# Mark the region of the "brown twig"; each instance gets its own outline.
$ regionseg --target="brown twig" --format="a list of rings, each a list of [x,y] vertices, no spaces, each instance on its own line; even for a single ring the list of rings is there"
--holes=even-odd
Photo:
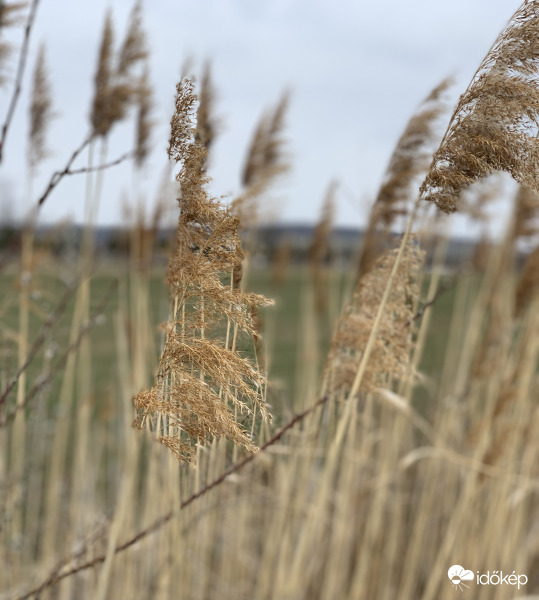
[[[65,175],[69,174],[70,168],[73,163],[80,154],[92,140],[92,136],[88,136],[82,143],[73,153],[62,171],[56,171],[52,176],[46,189],[36,203],[37,207],[41,207],[48,196]]]
[[[106,169],[117,165],[130,158],[134,158],[135,152],[131,151],[110,162],[92,167],[85,167],[78,169],[71,169],[72,164],[92,140],[92,136],[88,136],[76,150],[72,154],[63,170],[54,172],[46,188],[36,203],[35,209],[39,209],[44,203],[50,194],[54,189],[66,175],[76,175]],[[9,256],[9,252],[15,248],[19,240],[18,232],[15,232],[11,237],[7,245],[3,251],[3,257],[0,261],[0,270],[7,264]]]
[[[105,307],[111,299],[118,286],[118,281],[116,278],[111,284],[107,292],[96,309],[80,329],[77,337],[66,349],[62,356],[47,373],[38,378],[26,396],[23,403],[14,407],[13,410],[0,419],[0,429],[13,420],[18,411],[24,408],[51,379],[59,372],[63,370],[70,354],[78,348],[83,338],[86,334],[96,323]]]
[[[7,113],[5,121],[2,127],[0,141],[0,164],[2,161],[3,155],[3,151],[9,127],[12,121],[22,86],[22,82],[27,58],[30,39],[31,30],[34,23],[39,0],[33,0],[26,25],[24,38],[20,53],[16,76],[15,85]]]
[[[93,167],[85,167],[77,169],[71,170],[67,170],[63,175],[73,175],[87,173],[101,170],[109,168],[118,165],[126,160],[134,157],[135,153],[133,150],[124,154],[115,160]]]
[[[188,498],[181,503],[179,510],[184,509],[205,494],[225,481],[227,477],[239,471],[276,442],[289,430],[308,415],[327,402],[329,396],[324,396],[304,411],[296,415],[270,438],[265,444],[261,446],[258,452],[249,455],[232,465],[218,477],[199,491]],[[106,555],[98,556],[89,561],[72,567],[62,572],[63,568],[79,556],[80,552],[60,562],[39,585],[21,595],[17,596],[12,600],[27,600],[33,596],[38,597],[45,590],[55,585],[65,578],[98,565],[105,561]],[[173,509],[157,519],[148,527],[142,530],[122,544],[116,547],[115,555],[131,547],[141,540],[158,530],[176,515],[177,511]]]
[[[133,151],[126,153],[113,161],[93,167],[85,167],[77,169],[71,169],[71,166],[75,160],[89,143],[92,139],[91,135],[84,140],[84,141],[74,152],[67,163],[65,167],[62,171],[57,171],[52,175],[48,185],[36,204],[37,208],[41,207],[49,195],[62,179],[65,175],[73,175],[91,172],[101,170],[115,166],[126,160],[135,156]]]

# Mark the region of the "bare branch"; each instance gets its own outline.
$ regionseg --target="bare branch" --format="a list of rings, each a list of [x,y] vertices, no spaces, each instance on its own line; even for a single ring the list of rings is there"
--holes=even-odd
[[[70,169],[64,172],[63,175],[74,175],[92,172],[106,169],[111,167],[116,166],[129,159],[135,157],[135,151],[131,151],[124,154],[118,158],[113,161],[92,167],[85,167],[77,169]]]
[[[37,207],[40,207],[45,201],[48,196],[65,175],[69,174],[71,166],[76,159],[92,140],[92,136],[88,136],[82,143],[73,153],[62,171],[56,171],[52,176],[46,189],[37,202]]]

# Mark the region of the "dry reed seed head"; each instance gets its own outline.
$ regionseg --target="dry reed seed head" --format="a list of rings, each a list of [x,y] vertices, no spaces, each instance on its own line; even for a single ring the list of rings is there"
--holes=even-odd
[[[240,218],[243,227],[253,225],[258,220],[258,212],[257,201],[278,178],[289,170],[290,164],[284,152],[285,142],[283,135],[286,114],[289,103],[289,94],[285,93],[273,111],[269,111],[264,114],[258,123],[250,146],[242,176],[243,193],[232,201],[231,208],[232,212]]]
[[[111,13],[109,9],[105,19],[101,42],[98,59],[98,64],[96,74],[94,80],[95,84],[91,115],[91,121],[93,130],[93,134],[97,136],[104,135],[109,131],[111,124],[111,118],[109,105],[113,73],[113,56],[114,34]]]
[[[283,160],[283,153],[282,149],[284,142],[282,136],[285,126],[285,119],[290,100],[290,94],[285,92],[276,107],[269,120],[266,141],[264,148],[263,163],[267,168],[272,167],[278,170],[287,169],[288,165]]]
[[[106,136],[110,131],[112,125],[125,117],[128,107],[136,97],[138,88],[137,81],[133,74],[134,67],[147,57],[147,52],[144,34],[141,27],[140,3],[137,3],[132,12],[126,36],[117,58],[114,52],[114,35],[111,12],[108,11],[105,21],[99,53],[91,115],[92,136]]]
[[[154,123],[150,117],[153,106],[152,89],[149,80],[149,68],[147,64],[137,87],[136,95],[137,113],[135,161],[138,167],[142,167],[148,156],[150,149],[149,145],[151,132]]]
[[[170,261],[167,278],[171,298],[177,309],[170,324],[154,388],[136,396],[137,417],[136,424],[141,428],[147,421],[152,428],[159,427],[159,438],[181,460],[190,460],[195,443],[206,443],[217,436],[227,438],[251,451],[257,448],[235,419],[231,410],[253,417],[255,409],[264,418],[270,418],[261,394],[266,379],[249,359],[241,357],[236,350],[237,342],[230,344],[231,331],[235,336],[242,332],[251,337],[255,336],[254,317],[259,307],[269,303],[263,296],[245,293],[230,283],[238,278],[243,254],[238,232],[239,220],[227,211],[222,201],[209,195],[205,187],[209,180],[203,167],[207,151],[201,141],[195,138],[194,114],[196,99],[191,81],[183,80],[178,84],[168,154],[171,159],[182,164],[176,177],[180,185],[177,248]]]
[[[139,0],[134,6],[131,13],[126,36],[119,52],[117,69],[116,74],[118,78],[130,78],[131,69],[137,64],[147,59],[148,55],[146,40],[146,36],[142,26],[142,18],[141,3]]]
[[[176,163],[181,162],[188,157],[190,148],[193,144],[193,137],[195,129],[195,105],[197,100],[194,90],[193,81],[184,78],[180,80],[176,87],[175,109],[171,121],[171,133],[169,141],[168,153],[168,157]]]
[[[419,184],[420,177],[426,173],[430,162],[434,145],[439,138],[438,128],[440,119],[447,109],[446,92],[452,84],[452,78],[446,78],[437,86],[430,93],[421,104],[417,112],[412,116],[398,141],[385,172],[382,184],[373,205],[364,239],[360,263],[360,271],[362,275],[369,271],[376,260],[388,246],[391,228],[395,225],[398,219],[408,214],[410,202],[415,196],[415,185]]]
[[[29,148],[30,162],[31,166],[36,166],[46,155],[46,148],[45,144],[46,128],[52,117],[50,86],[46,64],[45,53],[45,46],[42,45],[39,51],[33,77],[33,84],[31,93],[30,116]]]
[[[0,87],[3,87],[6,83],[7,78],[4,72],[4,64],[7,60],[12,50],[10,44],[0,41]]]
[[[413,237],[406,245],[376,337],[373,350],[362,383],[362,390],[373,391],[378,387],[385,385],[385,379],[395,380],[408,375],[410,371],[410,356],[413,345],[412,331],[408,325],[412,318],[419,295],[420,272],[424,261],[424,254]],[[328,380],[333,382],[330,391],[335,396],[348,394],[353,383],[375,320],[378,309],[399,249],[395,249],[386,252],[378,259],[373,267],[358,283],[352,298],[342,315],[332,340],[325,371],[329,374]]]
[[[21,24],[24,20],[23,10],[28,6],[28,2],[12,2],[10,3],[2,1],[0,4],[0,34],[2,29],[15,26]]]
[[[438,131],[440,119],[447,109],[446,92],[453,82],[451,78],[446,78],[427,96],[420,106],[418,112],[412,116],[405,129],[398,141],[385,173],[384,180],[375,202],[378,210],[373,212],[374,216],[388,229],[393,225],[399,216],[404,216],[408,213],[410,200],[414,197],[413,189],[418,177],[426,173],[431,159],[434,144],[441,138]]]
[[[447,213],[457,211],[460,193],[474,182],[496,171],[505,171],[511,174],[515,180],[539,191],[539,142],[537,138],[539,113],[539,91],[536,84],[538,74],[539,40],[539,1],[531,0],[522,4],[498,38],[491,50],[480,66],[468,88],[460,98],[440,147],[435,153],[427,176],[421,187],[422,197]]]
[[[28,6],[28,2],[18,2],[8,3],[0,0],[0,37],[2,34],[2,30],[6,28],[16,26],[24,22],[24,9]],[[4,71],[4,64],[7,60],[12,52],[13,49],[11,44],[0,40],[0,87],[6,84],[8,78],[7,75]]]
[[[216,135],[218,123],[215,117],[215,106],[216,94],[212,79],[211,66],[208,61],[205,65],[201,81],[200,90],[198,97],[199,102],[197,110],[197,120],[195,140],[203,144],[208,154]]]

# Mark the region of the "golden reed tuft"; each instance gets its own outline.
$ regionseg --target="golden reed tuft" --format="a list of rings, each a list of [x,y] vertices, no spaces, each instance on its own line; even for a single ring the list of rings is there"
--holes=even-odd
[[[16,26],[22,23],[24,19],[24,9],[28,6],[28,2],[13,2],[9,3],[2,0],[0,3],[0,36],[2,38],[3,30],[10,27]],[[11,43],[5,41],[0,38],[0,88],[6,83],[8,77],[4,70],[4,64],[9,57],[13,49]]]
[[[135,94],[137,111],[136,120],[136,131],[135,160],[137,167],[141,167],[145,162],[150,151],[150,135],[154,123],[150,116],[153,107],[152,90],[149,79],[149,65],[146,65],[137,86]]]
[[[431,159],[433,146],[437,139],[437,127],[439,119],[446,109],[445,94],[452,83],[452,79],[445,79],[435,88],[430,93],[421,104],[417,113],[412,116],[398,141],[386,170],[383,181],[372,208],[365,234],[359,268],[361,275],[369,271],[378,257],[390,246],[391,231],[399,217],[406,217],[409,211],[410,201],[416,193],[414,186],[419,184],[418,178],[426,173]]]
[[[45,56],[45,48],[43,44],[40,48],[33,76],[33,83],[31,95],[30,114],[29,151],[29,158],[31,166],[34,167],[45,157],[47,152],[45,143],[46,129],[52,117],[52,106],[50,86]]]
[[[196,97],[190,80],[182,80],[177,87],[176,107],[171,122],[169,157],[181,166],[177,177],[180,187],[177,248],[170,261],[167,279],[173,310],[159,367],[155,386],[136,395],[134,401],[137,412],[135,424],[139,427],[148,424],[162,442],[182,461],[191,460],[197,443],[205,444],[215,438],[227,438],[251,451],[257,450],[255,444],[236,420],[233,413],[245,413],[253,419],[257,411],[265,418],[270,418],[262,394],[266,379],[249,359],[241,357],[237,349],[241,333],[252,340],[255,334],[253,318],[259,307],[272,303],[260,295],[242,292],[234,280],[240,272],[243,255],[238,231],[239,221],[226,209],[221,200],[210,196],[206,190],[208,179],[204,170],[206,150],[201,140],[196,138],[195,117]]]
[[[387,377],[397,380],[410,374],[410,356],[413,346],[413,338],[410,326],[419,295],[420,275],[424,260],[424,254],[412,236],[405,247],[400,266],[393,284],[383,318],[378,329],[375,342],[362,383],[362,390],[373,391],[381,385],[387,385]],[[385,252],[376,262],[369,272],[359,280],[356,289],[337,326],[328,355],[325,377],[327,391],[335,396],[346,397],[352,387],[384,293],[398,250],[394,249]]]
[[[242,176],[243,193],[234,199],[231,205],[231,210],[240,220],[243,228],[256,225],[258,218],[257,200],[264,194],[277,178],[281,176],[289,170],[290,164],[285,155],[283,133],[286,115],[289,103],[289,94],[285,93],[274,109],[265,113],[260,120],[255,130],[248,153]]]
[[[195,140],[203,144],[208,154],[216,137],[218,126],[218,121],[215,116],[215,108],[216,94],[213,82],[211,66],[208,61],[204,66],[200,87],[200,91],[198,95],[197,123],[196,125]]]
[[[139,86],[133,75],[133,68],[147,57],[147,52],[145,36],[141,24],[141,9],[139,1],[133,9],[125,39],[116,56],[114,50],[114,32],[111,13],[108,12],[105,21],[99,53],[97,70],[94,80],[95,86],[90,118],[92,127],[92,137],[106,137],[113,125],[125,117],[128,107],[136,98]]]
[[[440,146],[434,154],[430,169],[421,188],[422,197],[447,213],[457,211],[460,193],[474,182],[496,171],[507,171],[518,182],[539,191],[539,141],[537,136],[539,116],[539,91],[537,84],[539,45],[539,0],[526,0],[515,13],[479,67],[467,89],[460,98]]]

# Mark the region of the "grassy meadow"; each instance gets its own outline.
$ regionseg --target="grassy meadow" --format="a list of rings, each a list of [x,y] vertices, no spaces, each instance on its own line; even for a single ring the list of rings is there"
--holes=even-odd
[[[276,181],[290,168],[284,142],[287,94],[259,121],[246,155],[240,194],[225,201],[208,193],[208,157],[216,131],[210,68],[195,85],[189,76],[178,82],[168,148],[169,178],[174,184],[151,216],[133,183],[139,208],[122,242],[124,250],[104,257],[95,243],[95,209],[104,196],[104,171],[117,165],[107,161],[107,142],[116,123],[135,117],[137,146],[130,154],[134,182],[141,179],[151,123],[142,16],[136,3],[124,42],[115,50],[110,17],[106,19],[98,55],[89,135],[32,208],[24,226],[12,234],[0,259],[0,600],[81,599],[439,600],[457,597],[494,600],[539,597],[539,267],[539,182],[534,170],[537,160],[539,2],[528,1],[518,10],[489,53],[446,124],[445,80],[425,99],[399,139],[373,207],[355,260],[344,265],[335,260],[329,242],[336,188],[331,186],[304,261],[289,261],[290,248],[280,247],[260,266],[253,237],[260,209]],[[475,254],[459,268],[447,266],[448,240],[439,214],[457,211],[478,222],[500,188],[488,178],[498,171],[508,171],[519,184],[516,194],[503,199],[512,210],[499,240],[479,239]],[[77,250],[70,255],[35,241],[36,214],[64,177],[82,176],[87,218]],[[30,134],[29,178],[41,159],[50,104],[45,65],[40,58],[34,74]],[[177,231],[165,265],[158,239],[162,215],[172,207],[176,207]],[[75,172],[74,160],[87,154],[88,162]],[[8,15],[25,9],[10,3]],[[2,28],[12,22],[0,11]]]

